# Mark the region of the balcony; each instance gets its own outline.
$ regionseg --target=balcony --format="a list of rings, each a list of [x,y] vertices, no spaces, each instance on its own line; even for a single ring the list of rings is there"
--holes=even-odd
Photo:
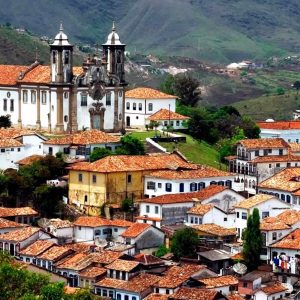
[[[239,160],[248,161],[249,159],[249,157],[247,156],[237,156],[238,161]]]

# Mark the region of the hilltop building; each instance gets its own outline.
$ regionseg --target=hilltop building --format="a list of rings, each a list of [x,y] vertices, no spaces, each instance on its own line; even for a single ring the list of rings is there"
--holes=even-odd
[[[96,129],[108,132],[120,132],[124,126],[124,89],[126,85],[124,67],[124,57],[125,45],[121,42],[114,25],[103,48],[103,57],[88,58],[81,67],[73,67],[73,45],[70,44],[61,24],[59,32],[50,46],[50,65],[44,66],[37,61],[30,66],[0,65],[0,83],[1,87],[0,96],[0,115],[10,115],[12,123],[21,127],[30,127],[38,130],[42,129],[58,132],[75,132],[79,129],[85,128]]]

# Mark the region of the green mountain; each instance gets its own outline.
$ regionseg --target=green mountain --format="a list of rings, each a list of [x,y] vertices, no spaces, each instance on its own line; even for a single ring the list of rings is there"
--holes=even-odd
[[[112,20],[116,20],[122,41],[126,42],[129,50],[141,53],[151,53],[193,57],[208,61],[228,63],[227,62],[245,59],[262,59],[275,55],[283,55],[287,53],[297,53],[300,48],[300,1],[295,0],[164,0],[70,0],[0,0],[1,9],[0,14],[0,24],[8,22],[19,27],[23,27],[37,34],[52,37],[56,34],[61,20],[72,42],[103,43],[111,27]]]

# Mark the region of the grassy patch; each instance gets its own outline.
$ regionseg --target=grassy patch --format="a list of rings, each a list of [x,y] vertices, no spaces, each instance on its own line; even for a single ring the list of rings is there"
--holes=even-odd
[[[131,135],[136,138],[138,138],[140,140],[145,140],[147,138],[153,138],[155,135],[155,131],[138,131],[140,132],[136,132],[128,133]]]

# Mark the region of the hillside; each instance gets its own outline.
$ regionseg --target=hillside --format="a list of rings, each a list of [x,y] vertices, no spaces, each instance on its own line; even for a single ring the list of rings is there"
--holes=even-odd
[[[213,0],[150,0],[89,0],[85,1],[77,0],[9,0],[0,0],[1,9],[0,14],[0,23],[4,24],[8,22],[19,27],[24,27],[35,33],[52,37],[56,34],[61,20],[72,42],[88,42],[92,44],[104,42],[107,35],[111,28],[112,20],[116,20],[122,41],[126,42],[130,51],[142,53],[151,53],[195,57],[207,61],[227,63],[233,61],[245,59],[262,59],[275,55],[283,55],[287,53],[297,53],[300,48],[300,26],[299,22],[300,2],[296,0],[263,0]]]

